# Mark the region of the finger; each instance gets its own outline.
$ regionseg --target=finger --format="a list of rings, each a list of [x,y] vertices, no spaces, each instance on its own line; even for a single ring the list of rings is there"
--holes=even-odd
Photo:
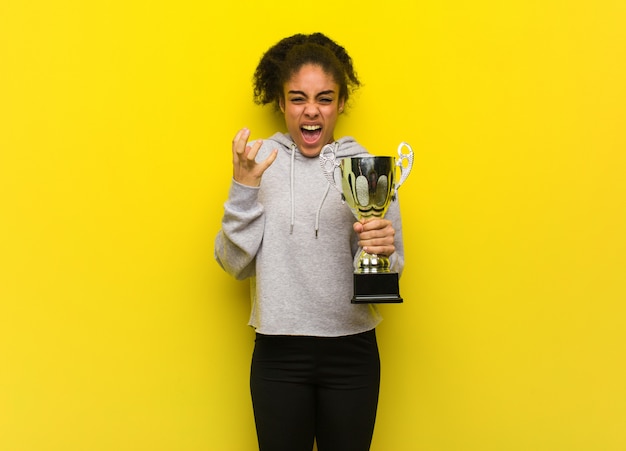
[[[393,228],[389,227],[390,228],[381,229],[374,231],[368,232],[364,232],[359,235],[359,246],[376,246],[393,245],[395,241],[395,232]]]
[[[386,228],[391,226],[391,221],[385,219],[375,218],[371,218],[363,223],[363,230],[364,232],[377,230]]]
[[[385,236],[392,236],[396,233],[390,221],[383,220],[375,220],[362,225],[362,229],[359,233],[359,238],[362,240],[384,237]]]
[[[363,247],[364,251],[370,254],[389,256],[395,252],[395,246],[391,245],[392,246],[367,246]]]
[[[249,161],[254,161],[263,142],[262,140],[257,140],[250,146],[246,146],[245,151],[245,158]]]
[[[249,129],[243,128],[238,132],[233,140],[232,147],[235,154],[239,155],[243,155],[246,149],[248,140],[250,133]]]
[[[394,244],[394,239],[390,236],[384,236],[384,237],[365,239],[359,240],[359,244],[363,247],[382,246],[389,246]]]
[[[379,219],[374,217],[370,217],[368,218],[364,218],[359,221],[361,225],[361,228],[362,232],[366,232],[372,230],[374,230],[378,228],[377,224],[378,224]]]
[[[264,161],[259,164],[259,166],[262,172],[266,172],[264,171],[271,166],[276,159],[278,154],[278,150],[274,149],[270,154]]]
[[[386,245],[393,244],[395,240],[395,235],[393,229],[382,229],[384,230],[374,232],[364,233],[359,234],[359,240],[360,244],[364,246],[369,245]]]

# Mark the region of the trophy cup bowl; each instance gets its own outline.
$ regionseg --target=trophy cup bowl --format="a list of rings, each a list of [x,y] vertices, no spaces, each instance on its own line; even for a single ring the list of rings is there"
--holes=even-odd
[[[401,143],[398,148],[399,158],[384,156],[368,156],[343,158],[337,162],[332,146],[325,146],[320,154],[320,162],[325,175],[331,184],[340,191],[343,200],[347,204],[358,221],[384,217],[390,205],[396,198],[397,191],[408,176],[412,166],[413,152],[408,143]],[[361,250],[354,267],[354,294],[351,302],[356,304],[367,303],[403,303],[399,291],[399,274],[391,271],[389,257],[382,255],[371,254]],[[341,189],[335,181],[335,168],[340,168],[341,178]],[[396,184],[396,171],[400,171],[400,178]],[[403,153],[403,147],[408,147],[409,153]]]

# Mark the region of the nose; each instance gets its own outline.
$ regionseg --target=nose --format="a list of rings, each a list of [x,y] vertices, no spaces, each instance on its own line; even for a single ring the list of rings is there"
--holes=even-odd
[[[308,117],[314,117],[318,115],[319,111],[316,104],[314,103],[307,103],[305,106],[304,114]]]

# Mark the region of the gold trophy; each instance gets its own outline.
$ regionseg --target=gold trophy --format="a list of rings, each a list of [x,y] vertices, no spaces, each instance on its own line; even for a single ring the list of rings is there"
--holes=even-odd
[[[408,176],[412,167],[414,154],[409,144],[402,142],[398,147],[399,158],[394,157],[376,156],[353,157],[337,160],[335,153],[336,145],[330,144],[323,147],[319,157],[323,172],[330,183],[341,193],[343,201],[347,203],[357,220],[376,218],[383,218],[391,202],[396,199],[397,192]],[[368,303],[403,303],[399,290],[399,274],[391,271],[389,257],[361,251],[354,269],[354,294],[351,302],[355,304]],[[341,189],[335,179],[336,168],[340,168],[341,178]],[[395,183],[397,170],[400,174],[400,179]],[[405,146],[408,152],[403,152]]]

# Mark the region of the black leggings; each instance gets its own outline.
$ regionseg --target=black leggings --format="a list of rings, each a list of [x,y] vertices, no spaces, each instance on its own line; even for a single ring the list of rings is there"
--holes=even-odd
[[[311,451],[315,437],[319,451],[369,451],[374,428],[378,399],[380,376],[380,363],[375,330],[359,334],[334,338],[317,337],[257,335],[252,361],[250,384],[260,451]]]

